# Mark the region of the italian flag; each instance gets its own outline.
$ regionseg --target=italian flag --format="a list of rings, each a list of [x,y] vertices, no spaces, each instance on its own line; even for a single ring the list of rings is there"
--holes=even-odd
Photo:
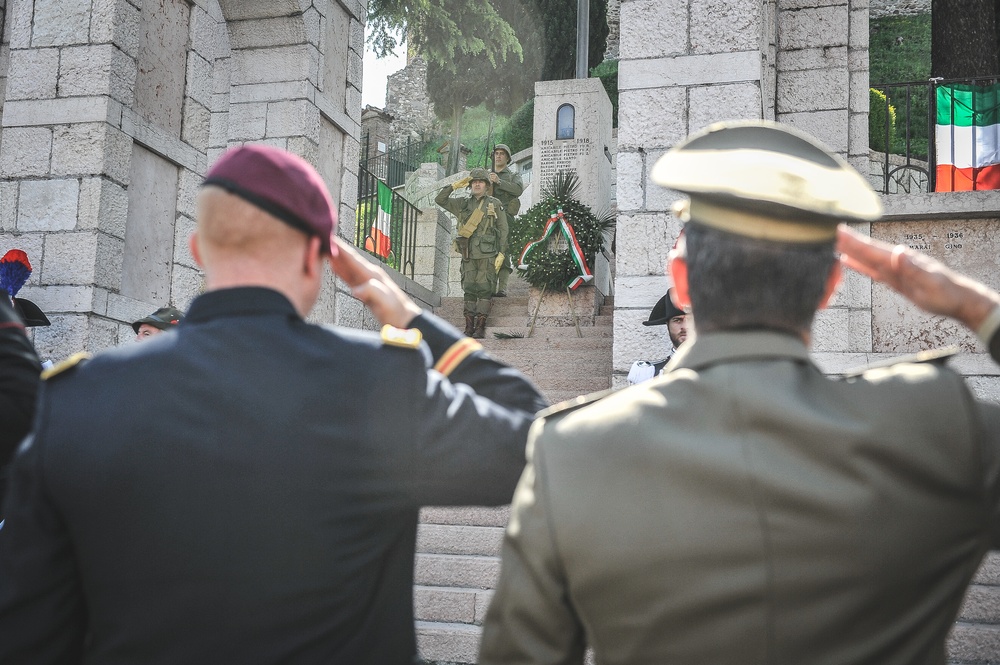
[[[385,183],[379,180],[377,186],[378,209],[376,218],[372,226],[371,234],[365,241],[365,250],[383,257],[389,257],[391,244],[390,235],[390,225],[392,210],[392,200],[393,192]]]
[[[977,86],[966,84],[950,84],[936,87],[936,170],[935,191],[960,191],[1000,189],[1000,84]]]

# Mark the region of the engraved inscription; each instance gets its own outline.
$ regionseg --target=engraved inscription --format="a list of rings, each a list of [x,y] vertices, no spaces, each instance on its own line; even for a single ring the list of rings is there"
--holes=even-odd
[[[540,142],[539,152],[540,156],[539,175],[542,186],[546,186],[558,171],[581,171],[581,158],[587,158],[593,153],[594,145],[590,138],[585,137],[580,139],[562,140],[544,140]]]
[[[1000,285],[1000,271],[996,271],[996,249],[1000,240],[1000,220],[990,219],[971,220],[880,222],[871,226],[872,237],[891,244],[901,244],[930,255],[957,270],[996,288]],[[964,351],[983,351],[973,334],[947,318],[931,316],[918,310],[893,291],[879,284],[872,284],[872,344],[874,352],[911,353],[922,350],[957,345]]]

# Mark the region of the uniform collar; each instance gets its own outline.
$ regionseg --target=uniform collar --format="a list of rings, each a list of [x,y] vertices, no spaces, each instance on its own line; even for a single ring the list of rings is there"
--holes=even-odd
[[[789,359],[809,363],[809,350],[803,341],[793,334],[767,330],[751,330],[696,334],[689,343],[682,344],[665,371],[681,368],[692,369],[702,369],[714,364],[765,359]]]
[[[200,322],[224,317],[269,314],[285,315],[301,319],[292,304],[284,295],[272,289],[261,287],[237,287],[210,291],[198,296],[192,303],[183,322]]]

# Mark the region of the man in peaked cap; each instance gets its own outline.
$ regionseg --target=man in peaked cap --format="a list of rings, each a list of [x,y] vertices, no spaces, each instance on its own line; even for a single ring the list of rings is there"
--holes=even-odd
[[[907,361],[840,380],[828,379],[809,358],[810,326],[816,311],[830,299],[841,272],[834,249],[840,222],[875,220],[880,202],[860,174],[809,136],[769,122],[716,125],[669,150],[653,168],[654,181],[690,197],[679,209],[686,234],[669,262],[678,304],[695,312],[694,334],[669,363],[666,375],[584,406],[555,408],[536,421],[529,438],[529,461],[515,494],[503,547],[500,581],[484,624],[480,663],[582,663],[586,643],[604,665],[631,663],[786,663],[945,664],[945,642],[971,578],[1000,533],[1000,406],[976,401],[960,377],[939,362]]]
[[[132,327],[136,334],[136,341],[142,341],[150,338],[160,333],[171,329],[179,323],[183,318],[183,312],[173,307],[168,306],[157,309],[155,312],[132,323]]]
[[[486,193],[490,180],[489,174],[484,168],[473,168],[468,176],[442,188],[435,198],[436,204],[456,216],[458,222],[455,248],[461,256],[461,281],[464,297],[465,334],[475,338],[483,338],[498,278],[498,256],[506,246],[508,233],[507,219],[500,201]],[[457,198],[451,198],[452,192],[466,187],[470,189],[471,195]]]
[[[670,288],[665,295],[660,298],[654,306],[647,320],[641,322],[645,326],[667,326],[667,334],[671,347],[666,357],[659,360],[648,361],[642,360],[634,362],[627,377],[629,383],[633,385],[657,376],[661,374],[666,365],[679,347],[687,338],[688,322],[688,315],[674,304],[671,295],[674,289]]]
[[[244,146],[225,153],[206,175],[190,250],[205,272],[206,292],[195,299],[177,332],[53,369],[42,388],[35,431],[14,457],[7,500],[7,523],[0,533],[0,661],[5,665],[57,663],[182,663],[410,665],[416,657],[412,593],[417,515],[422,504],[507,504],[523,465],[527,429],[543,398],[523,375],[485,356],[480,344],[413,304],[384,272],[334,236],[336,211],[317,172],[302,159],[274,147]],[[385,326],[380,334],[308,324],[304,319],[318,299],[326,261]]]

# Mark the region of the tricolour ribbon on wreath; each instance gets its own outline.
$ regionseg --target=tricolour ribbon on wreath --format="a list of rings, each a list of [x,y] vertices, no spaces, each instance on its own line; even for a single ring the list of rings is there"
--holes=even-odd
[[[528,267],[526,261],[527,255],[548,238],[555,229],[559,229],[567,241],[570,253],[581,274],[569,281],[567,288],[574,290],[583,284],[593,280],[593,275],[587,264],[583,251],[576,237],[573,227],[565,217],[563,210],[559,208],[551,213],[550,217],[546,224],[542,234],[539,238],[525,245],[519,260],[519,268],[524,269]]]

